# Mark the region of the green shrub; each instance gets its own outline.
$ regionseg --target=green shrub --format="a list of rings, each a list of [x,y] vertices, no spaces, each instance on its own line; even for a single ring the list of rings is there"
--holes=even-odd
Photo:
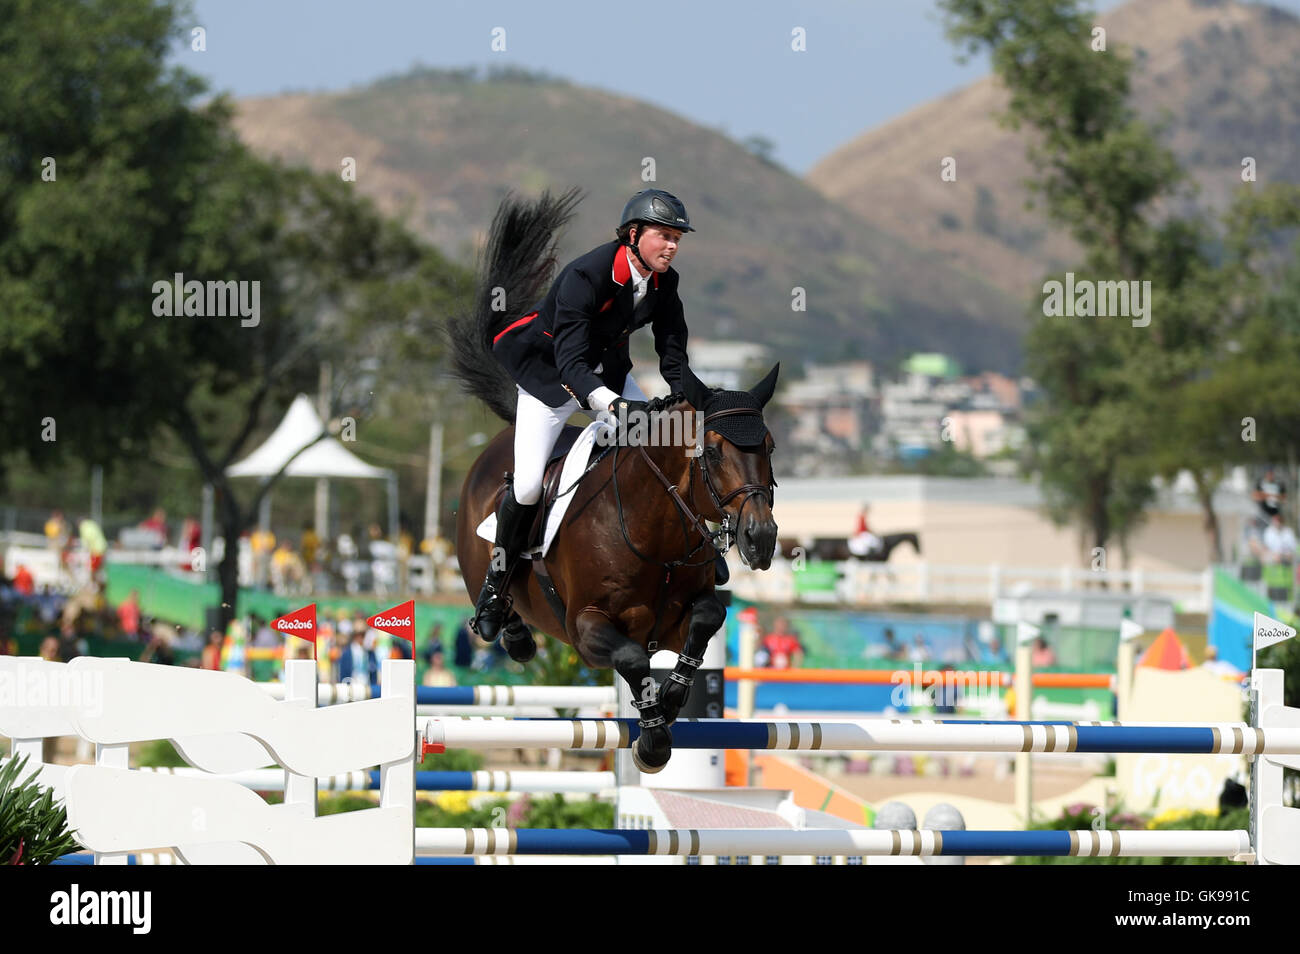
[[[10,759],[0,766],[0,865],[43,865],[77,849],[79,845],[68,829],[66,811],[63,805],[55,803],[52,791],[39,785],[31,777],[19,784],[18,777],[29,760],[25,757],[21,759]]]

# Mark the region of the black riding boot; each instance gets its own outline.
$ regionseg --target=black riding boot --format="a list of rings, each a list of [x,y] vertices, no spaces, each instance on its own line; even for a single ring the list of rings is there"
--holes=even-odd
[[[510,572],[526,544],[531,522],[539,504],[521,504],[515,499],[512,482],[508,482],[497,513],[496,539],[487,573],[475,607],[475,615],[470,626],[482,640],[489,641],[495,640],[510,611],[511,599],[505,591]]]

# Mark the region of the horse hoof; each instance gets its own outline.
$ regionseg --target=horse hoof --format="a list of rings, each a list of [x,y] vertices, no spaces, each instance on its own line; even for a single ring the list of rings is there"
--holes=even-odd
[[[653,765],[642,760],[638,747],[633,747],[631,751],[633,762],[639,771],[646,774],[655,774],[661,771],[667,763],[668,759],[664,758],[663,762],[657,765]]]
[[[504,646],[510,658],[514,661],[520,663],[526,663],[530,661],[536,656],[537,648],[536,642],[530,634],[513,639],[504,637]]]
[[[643,733],[632,748],[631,752],[634,763],[640,772],[654,774],[660,772],[668,762],[671,756],[671,735],[666,738],[662,747],[651,747],[647,744],[647,736]]]

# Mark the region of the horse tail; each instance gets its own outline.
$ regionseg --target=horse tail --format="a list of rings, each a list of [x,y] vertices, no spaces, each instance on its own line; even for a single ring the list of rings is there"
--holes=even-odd
[[[518,394],[514,383],[492,353],[493,339],[532,306],[547,290],[556,266],[555,236],[569,222],[582,196],[576,187],[554,197],[548,190],[533,202],[508,194],[497,209],[480,257],[472,310],[452,315],[446,323],[452,357],[452,374],[459,380],[465,392],[483,401],[496,415],[513,424]]]

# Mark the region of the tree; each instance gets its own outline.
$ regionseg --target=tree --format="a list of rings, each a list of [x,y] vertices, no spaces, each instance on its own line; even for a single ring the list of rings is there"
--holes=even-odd
[[[1241,250],[1233,263],[1216,262],[1217,231],[1201,219],[1168,217],[1161,206],[1176,197],[1184,177],[1175,157],[1128,103],[1131,60],[1127,53],[1093,48],[1093,15],[1074,0],[942,0],[949,36],[969,51],[987,49],[1011,99],[1004,123],[1031,132],[1027,152],[1036,173],[1029,186],[1052,221],[1068,230],[1083,250],[1083,262],[1073,270],[1079,279],[1150,283],[1149,324],[1140,328],[1123,318],[1064,318],[1036,316],[1026,342],[1027,371],[1041,384],[1044,399],[1029,419],[1032,467],[1040,473],[1053,518],[1085,525],[1094,547],[1104,547],[1114,534],[1123,543],[1139,523],[1153,495],[1152,478],[1191,471],[1214,558],[1222,552],[1212,496],[1228,465],[1250,455],[1240,442],[1240,419],[1261,403],[1222,374],[1244,370],[1231,351],[1246,314],[1269,293]],[[1266,236],[1259,227],[1293,223],[1291,198],[1254,196],[1244,187],[1226,221],[1238,241],[1247,245]],[[1211,401],[1206,414],[1197,414],[1196,400]],[[1274,321],[1267,336],[1275,340],[1281,326]]]
[[[175,6],[146,0],[92,0],[74,5],[19,4],[0,24],[0,72],[17,82],[4,84],[0,99],[0,360],[9,371],[0,427],[37,467],[50,467],[71,457],[112,468],[145,458],[163,428],[176,436],[218,495],[218,517],[227,545],[220,571],[224,623],[235,612],[237,543],[275,479],[260,485],[247,505],[240,502],[224,474],[269,413],[277,416],[297,392],[313,389],[320,361],[333,363],[337,385],[331,414],[365,419],[368,395],[354,387],[361,368],[371,358],[436,361],[442,351],[432,318],[467,292],[470,278],[354,195],[349,183],[254,158],[230,132],[230,105],[220,97],[200,109],[190,106],[204,85],[182,72],[163,68],[168,43],[178,34]],[[241,294],[246,313],[213,315],[231,289]],[[199,286],[172,287],[176,275]]]

